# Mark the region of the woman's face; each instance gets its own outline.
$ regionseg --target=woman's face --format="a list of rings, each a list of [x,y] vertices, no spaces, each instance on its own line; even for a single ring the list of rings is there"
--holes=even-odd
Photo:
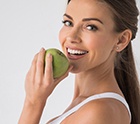
[[[68,5],[66,11],[64,15],[63,20],[64,25],[60,31],[59,38],[62,48],[65,54],[74,68],[73,68],[72,72],[77,73],[77,72],[86,71],[93,69],[100,66],[101,65],[109,65],[109,66],[113,65],[114,61],[115,51],[115,46],[118,41],[118,35],[114,30],[115,25],[113,20],[113,16],[110,10],[106,4],[97,0],[72,0]]]

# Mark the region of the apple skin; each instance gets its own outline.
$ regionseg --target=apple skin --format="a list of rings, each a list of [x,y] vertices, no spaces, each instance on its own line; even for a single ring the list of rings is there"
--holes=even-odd
[[[68,60],[66,56],[59,50],[55,48],[50,48],[46,50],[45,56],[45,58],[47,54],[50,53],[51,54],[53,58],[52,62],[53,70],[53,76],[54,78],[58,78],[65,74],[69,67],[69,65],[70,65]]]

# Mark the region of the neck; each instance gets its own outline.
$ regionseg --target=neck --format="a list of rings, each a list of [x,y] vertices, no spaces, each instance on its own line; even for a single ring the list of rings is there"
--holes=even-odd
[[[89,70],[85,72],[83,72],[76,74],[75,83],[75,88],[74,99],[76,99],[78,97],[85,97],[85,98],[90,96],[96,94],[104,92],[115,92],[115,91],[117,92],[119,89],[118,85],[114,76],[114,72],[113,69],[104,70],[103,68],[99,69]],[[115,90],[117,89],[117,91]]]

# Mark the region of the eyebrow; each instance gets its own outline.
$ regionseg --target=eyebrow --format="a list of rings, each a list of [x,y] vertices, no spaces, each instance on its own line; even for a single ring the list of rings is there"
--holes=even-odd
[[[100,19],[96,18],[85,18],[81,20],[84,21],[93,21],[91,20],[96,21],[97,21],[101,23],[102,25],[103,23]],[[73,18],[69,15],[65,13],[63,16],[65,16],[70,19],[73,20]]]

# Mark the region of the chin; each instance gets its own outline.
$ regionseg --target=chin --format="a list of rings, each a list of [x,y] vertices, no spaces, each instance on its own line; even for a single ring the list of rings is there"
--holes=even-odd
[[[80,73],[81,71],[81,69],[80,69],[76,66],[73,65],[73,67],[71,71],[70,72],[74,74]]]

